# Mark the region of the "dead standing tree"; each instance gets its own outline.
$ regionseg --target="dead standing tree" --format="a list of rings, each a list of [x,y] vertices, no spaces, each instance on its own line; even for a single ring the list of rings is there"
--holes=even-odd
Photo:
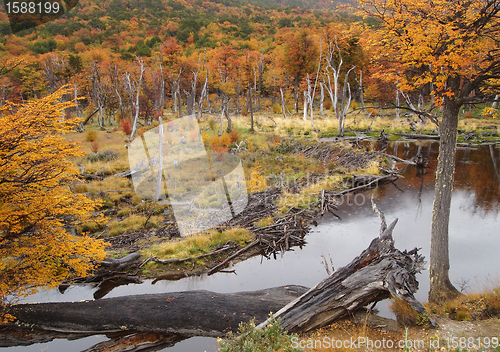
[[[336,40],[335,43],[330,42],[329,45],[326,58],[327,65],[325,66],[324,73],[324,77],[326,77],[328,82],[327,83],[323,77],[323,83],[328,93],[329,93],[333,108],[334,108],[336,118],[340,121],[340,113],[338,105],[339,77],[343,61],[340,49]],[[335,62],[336,54],[338,51],[338,66]],[[332,86],[332,78],[333,80],[333,89]],[[329,73],[331,69],[332,73]]]
[[[339,128],[338,133],[339,137],[343,136],[345,125],[346,116],[351,103],[352,97],[350,85],[348,81],[349,75],[351,71],[355,69],[355,65],[352,68],[348,70],[345,76],[344,85],[342,95],[342,106],[340,110]]]
[[[132,125],[132,131],[130,136],[130,140],[132,140],[137,128],[137,124],[139,117],[139,112],[140,108],[139,101],[142,83],[144,73],[145,69],[143,60],[136,57],[139,64],[140,71],[138,80],[137,80],[132,83],[129,72],[125,74],[126,85],[130,96],[131,97],[134,114],[134,117]],[[132,98],[135,94],[135,100]]]

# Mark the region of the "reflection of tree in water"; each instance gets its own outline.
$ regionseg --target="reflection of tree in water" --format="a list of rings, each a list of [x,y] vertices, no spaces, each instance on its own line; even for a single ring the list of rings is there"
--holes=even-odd
[[[429,174],[429,172],[426,172],[427,166],[431,153],[431,144],[427,144],[427,151],[425,157],[422,151],[423,144],[421,140],[418,145],[418,150],[417,150],[415,170],[416,170],[416,179],[420,179],[420,183],[418,193],[418,203],[417,207],[416,218],[422,215],[422,195],[425,175]]]
[[[454,185],[455,189],[461,189],[472,193],[472,206],[475,211],[480,210],[486,213],[491,211],[498,212],[500,201],[500,181],[498,164],[499,154],[492,146],[482,146],[478,148],[457,151],[457,160],[455,180]]]
[[[500,153],[498,148],[493,145],[486,145],[473,148],[457,148],[456,168],[454,186],[454,190],[463,190],[470,194],[471,206],[472,211],[492,212],[498,212],[500,205]],[[422,155],[425,161],[425,169],[416,169],[411,165],[400,164],[400,173],[405,177],[400,179],[398,183],[418,190],[418,212],[422,210],[422,193],[434,187],[434,173],[436,168],[439,143],[432,141],[422,141],[417,143],[407,142],[390,142],[387,151],[402,159],[418,162],[417,155]]]

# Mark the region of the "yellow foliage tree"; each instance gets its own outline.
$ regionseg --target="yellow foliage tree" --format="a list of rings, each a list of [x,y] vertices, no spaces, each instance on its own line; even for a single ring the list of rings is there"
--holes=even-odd
[[[374,44],[380,48],[377,62],[385,64],[386,70],[379,75],[394,83],[399,80],[398,89],[405,91],[417,91],[428,87],[434,99],[433,105],[442,107],[443,112],[439,122],[440,142],[439,158],[436,171],[435,194],[431,231],[430,276],[431,280],[429,300],[433,302],[455,297],[459,294],[449,280],[448,229],[455,163],[458,117],[460,109],[464,104],[471,104],[493,99],[500,88],[499,82],[500,76],[500,0],[359,0],[361,12],[368,16],[377,18],[381,25],[375,36],[379,40]],[[428,117],[435,118],[429,112]]]
[[[64,109],[74,106],[72,102],[60,102],[63,95],[69,93],[64,90],[59,90],[53,94],[38,100],[32,100],[22,105],[7,103],[0,108],[0,304],[5,303],[7,298],[30,293],[40,288],[51,288],[72,275],[85,276],[105,255],[105,242],[84,236],[75,236],[68,233],[65,227],[90,218],[90,214],[99,204],[80,194],[73,194],[68,185],[76,180],[77,172],[72,166],[71,159],[84,154],[77,143],[67,141],[62,135],[75,131],[80,121],[76,119],[68,120],[64,118]]]

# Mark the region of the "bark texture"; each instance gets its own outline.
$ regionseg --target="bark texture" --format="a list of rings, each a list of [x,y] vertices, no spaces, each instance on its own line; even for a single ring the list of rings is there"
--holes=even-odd
[[[460,106],[447,98],[443,110],[443,119],[440,129],[440,142],[438,162],[435,175],[435,196],[433,206],[433,212],[431,230],[430,275],[430,282],[429,301],[433,303],[455,298],[460,295],[459,291],[452,285],[449,279],[449,238],[448,234],[451,199],[454,179],[458,116]]]

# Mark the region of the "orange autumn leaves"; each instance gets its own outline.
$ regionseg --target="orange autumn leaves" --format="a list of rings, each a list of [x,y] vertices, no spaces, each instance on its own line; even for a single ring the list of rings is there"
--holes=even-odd
[[[76,119],[68,120],[64,118],[64,110],[74,104],[70,102],[60,103],[66,91],[59,90],[53,94],[41,99],[30,101],[22,105],[7,103],[0,108],[0,298],[15,294],[25,294],[39,287],[53,287],[73,274],[82,276],[94,267],[95,263],[104,258],[104,242],[89,238],[70,235],[63,227],[91,218],[89,212],[95,210],[98,204],[81,194],[73,194],[68,185],[75,181],[77,172],[69,159],[83,155],[77,144],[65,140],[62,134],[74,132],[80,121]]]
[[[382,25],[379,30],[374,32],[372,43],[379,48],[374,61],[384,66],[385,70],[379,70],[380,77],[392,82],[399,82],[399,89],[410,92],[432,82],[435,96],[453,97],[456,93],[446,84],[449,78],[458,76],[472,80],[481,75],[489,76],[496,67],[489,67],[496,59],[490,55],[496,56],[498,52],[498,43],[495,37],[499,22],[498,17],[490,15],[498,6],[498,2],[489,0],[463,1],[436,0],[432,1],[402,0],[360,0],[361,13],[378,19]],[[440,100],[435,101],[439,106]]]

